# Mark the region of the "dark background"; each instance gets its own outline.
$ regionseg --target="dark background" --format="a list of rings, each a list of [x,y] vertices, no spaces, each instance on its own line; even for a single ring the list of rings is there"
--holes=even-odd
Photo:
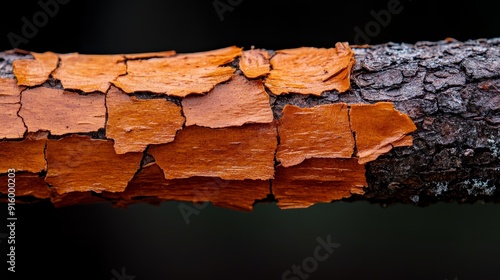
[[[18,205],[16,235],[16,275],[10,273],[0,279],[13,279],[30,276],[36,279],[133,279],[114,276],[113,271],[135,276],[134,280],[165,279],[281,279],[283,272],[313,255],[319,237],[341,244],[326,261],[320,262],[316,271],[309,275],[309,279],[500,279],[500,206],[478,203],[473,205],[439,204],[423,208],[410,205],[394,205],[386,208],[363,202],[322,204],[299,210],[279,210],[275,204],[261,204],[249,213],[208,206],[186,224],[178,208],[179,202],[167,202],[159,206],[140,204],[124,209],[116,209],[107,204],[86,205],[55,209],[48,203]],[[173,50],[180,52],[195,52],[235,45],[248,49],[253,45],[260,48],[277,49],[305,46],[330,47],[340,40],[357,44],[355,28],[363,30],[375,18],[370,12],[385,9],[390,1],[325,1],[218,1],[237,4],[219,17],[211,0],[205,1],[81,1],[74,0],[59,6],[59,10],[17,47],[38,52],[125,53]],[[458,40],[499,37],[500,33],[500,16],[491,1],[458,1],[443,3],[401,0],[402,11],[377,30],[371,30],[370,43],[433,41],[452,37]],[[22,37],[23,16],[32,22],[34,14],[42,10],[37,1],[3,2],[0,14],[0,51],[14,48],[7,37],[14,33]],[[6,271],[7,240],[0,238],[0,276]],[[6,205],[1,203],[0,218],[5,221]],[[1,227],[0,236],[8,230]]]

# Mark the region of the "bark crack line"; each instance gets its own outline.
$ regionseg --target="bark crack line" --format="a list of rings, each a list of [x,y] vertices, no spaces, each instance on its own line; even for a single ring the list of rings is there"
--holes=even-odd
[[[349,105],[347,105],[348,109],[348,118],[349,128],[353,137],[354,142],[353,153],[351,156],[352,158],[356,158],[358,153],[357,145],[356,132],[352,130],[351,115],[351,106]]]
[[[57,55],[58,61],[56,66],[49,74],[49,78],[51,78],[56,79],[53,77],[53,73],[60,67],[61,61],[61,57],[60,59],[59,55]]]
[[[26,138],[28,132],[28,128],[23,117],[21,116],[20,112],[22,108],[22,93],[28,88],[25,88],[21,90],[19,94],[19,108],[16,114],[21,120],[25,128],[25,130],[23,134],[23,138]]]
[[[49,166],[48,162],[47,153],[48,143],[49,139],[47,139],[44,148],[43,153],[46,164],[45,172],[42,171],[42,172],[38,174],[43,178],[44,181],[47,185],[51,191],[51,192],[54,191],[53,187],[50,183],[46,181],[46,178],[49,171]]]
[[[280,144],[280,138],[279,131],[278,127],[279,123],[276,123],[275,130],[276,128],[276,137],[277,143],[276,148],[274,152],[274,171],[273,178],[269,179],[269,193],[272,198],[274,198],[273,190],[272,186],[272,182],[276,177],[276,173],[277,167],[279,163],[277,159],[277,154],[278,148]]]
[[[104,94],[105,95],[104,97],[105,115],[105,121],[103,129],[104,129],[104,139],[108,139],[107,136],[107,125],[108,121],[109,109],[107,105],[107,99],[108,93],[110,90],[112,85],[110,84],[108,87],[108,88]]]

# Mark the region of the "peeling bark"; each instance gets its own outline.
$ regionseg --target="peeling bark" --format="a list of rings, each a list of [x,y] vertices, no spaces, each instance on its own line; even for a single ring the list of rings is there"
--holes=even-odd
[[[181,107],[174,103],[163,99],[155,99],[143,100],[134,96],[130,96],[113,86],[106,94],[106,103],[108,115],[108,119],[106,123],[106,137],[114,140],[114,147],[117,154],[123,154],[129,152],[142,152],[151,144],[163,144],[173,141],[178,130],[182,129],[185,120],[181,113]]]
[[[59,55],[60,60],[60,64],[52,75],[55,79],[59,80],[64,88],[78,90],[85,92],[94,92],[92,91],[106,92],[113,80],[122,75],[125,75],[127,67],[124,62],[124,57],[120,55],[88,55],[78,54],[65,54]]]
[[[49,79],[51,73],[56,69],[58,65],[59,59],[58,55],[52,52],[38,53],[30,52],[34,59],[25,59],[15,60],[13,63],[13,71],[17,79],[18,85],[27,86],[35,86],[43,84],[47,80]]]
[[[327,105],[316,106],[312,108],[302,108],[292,105],[286,105],[283,111],[283,116],[280,120],[278,128],[280,139],[280,144],[278,148],[276,157],[283,167],[287,167],[299,164],[306,159],[313,158],[350,158],[353,154],[355,145],[353,135],[350,128],[348,110],[347,104],[331,104]]]
[[[255,202],[276,200],[281,208],[307,207],[315,203],[342,199],[346,201],[365,200],[386,204],[399,202],[424,205],[440,201],[473,202],[479,200],[499,202],[500,164],[500,39],[460,42],[449,40],[435,42],[421,42],[414,45],[393,43],[364,47],[337,45],[336,51],[305,48],[278,51],[254,50],[244,52],[235,47],[193,54],[176,54],[172,51],[156,53],[112,56],[120,71],[100,69],[98,83],[79,75],[84,72],[76,61],[69,71],[67,58],[80,55],[61,55],[61,65],[43,82],[48,66],[40,76],[29,74],[29,70],[12,72],[12,63],[38,64],[36,55],[9,51],[0,54],[0,118],[5,125],[0,134],[1,178],[6,178],[5,168],[20,169],[19,180],[24,180],[21,193],[30,197],[50,199],[56,206],[106,201],[122,207],[139,200],[154,203],[164,200],[211,201],[216,205],[249,211]],[[121,119],[121,127],[128,123],[150,125],[153,118],[167,123],[179,117],[179,113],[162,117],[165,107],[150,115],[138,105],[114,115],[116,92],[109,89],[112,84],[120,88],[127,104],[167,103],[180,110],[189,125],[184,127],[179,121],[167,135],[135,135],[142,140],[140,148],[123,149],[119,155],[112,145],[128,139],[126,131],[119,138],[109,126]],[[231,77],[264,84],[266,92],[260,91],[257,99],[232,99],[226,96],[216,98],[218,88],[231,87]],[[30,131],[47,130],[49,140],[27,139],[26,128]],[[96,96],[100,109],[90,109],[86,101]],[[12,153],[13,147],[24,146],[26,155]],[[26,90],[15,83],[22,84],[44,84]],[[345,108],[345,112],[337,115],[326,108]],[[266,53],[270,54],[271,69],[266,73]],[[266,118],[250,118],[252,114],[260,115],[259,110],[266,111]],[[267,124],[247,124],[270,121],[270,109],[275,121]],[[48,141],[47,149],[43,150],[37,141]],[[87,121],[87,117],[98,117],[98,121]],[[189,100],[201,101],[196,107]],[[227,109],[221,112],[217,104]],[[139,140],[131,140],[133,147]]]
[[[182,106],[184,114],[186,118],[186,126],[195,125],[213,128],[217,128],[235,126],[239,126],[250,123],[269,123],[273,122],[273,116],[268,96],[261,80],[254,80],[250,81],[241,75],[234,75],[227,83],[220,84],[203,96],[188,96],[182,100]]]
[[[243,52],[241,57],[239,61],[239,67],[246,77],[251,78],[256,78],[267,75],[270,71],[270,64],[269,60],[270,56],[268,51],[260,49],[252,49]]]
[[[26,128],[24,123],[22,119],[18,114],[21,107],[21,92],[23,88],[18,86],[16,80],[12,78],[6,77],[0,77],[0,119],[2,122],[2,128],[0,131],[0,139],[8,138],[13,139],[18,138],[22,138],[26,132]]]
[[[106,114],[105,101],[105,96],[102,94],[94,94],[80,95],[77,93],[63,90],[44,87],[37,87],[28,89],[23,91],[21,101],[22,105],[19,114],[23,119],[28,129],[28,132],[36,132],[41,130],[48,131],[53,135],[61,135],[71,133],[84,133],[98,130],[105,127],[105,118]]]

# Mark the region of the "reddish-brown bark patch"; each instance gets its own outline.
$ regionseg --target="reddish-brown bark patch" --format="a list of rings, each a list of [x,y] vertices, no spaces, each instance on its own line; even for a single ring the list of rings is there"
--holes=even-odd
[[[408,134],[416,130],[416,127],[411,119],[406,115],[394,109],[393,104],[389,102],[381,102],[374,104],[352,104],[350,110],[350,117],[351,127],[356,136],[357,154],[359,158],[359,163],[362,164],[374,160],[379,156],[388,152],[395,146],[412,146],[412,137]]]
[[[89,191],[99,192],[103,191],[116,192],[120,192],[124,190],[140,166],[142,153],[129,153],[121,155],[116,154],[113,147],[113,141],[107,140],[92,139],[87,136],[72,135],[58,140],[49,140],[47,145],[46,154],[48,166],[47,170],[46,181],[60,194],[78,191],[82,192]]]
[[[29,86],[36,86],[42,84],[49,79],[51,73],[56,69],[58,64],[59,58],[56,54],[52,52],[38,53],[30,52],[34,59],[25,59],[15,60],[13,63],[13,71],[18,81],[18,85]]]
[[[10,178],[15,180],[15,191],[16,199],[26,197],[33,197],[41,199],[45,199],[51,197],[51,191],[44,179],[37,174],[29,172],[21,171],[16,170],[15,174],[15,178]],[[9,179],[8,174],[0,175],[0,180],[7,185],[8,179]],[[8,194],[8,187],[4,187],[0,189],[0,193]]]
[[[46,139],[40,139],[36,140],[30,139],[26,139],[22,141],[6,141],[0,142],[0,173],[7,173],[9,169],[14,169],[17,171],[27,171],[37,173],[43,170],[46,170],[46,163],[44,153],[46,143]]]
[[[156,163],[150,163],[143,168],[132,180],[123,193],[105,194],[118,199],[118,203],[126,205],[135,201],[134,199],[139,198],[138,202],[148,198],[157,199],[165,201],[169,200],[197,202],[210,202],[215,205],[233,209],[250,211],[255,201],[256,200],[265,198],[269,193],[269,180],[223,180],[219,178],[209,177],[195,177],[184,179],[177,179],[169,180],[165,179],[163,171]]]
[[[255,78],[267,75],[270,71],[269,53],[265,50],[259,49],[252,49],[243,52],[241,57],[239,61],[239,67],[247,78]]]
[[[172,56],[176,54],[176,52],[172,50],[170,50],[168,51],[153,52],[143,53],[126,54],[123,56],[127,59],[133,60],[138,59],[145,59],[163,57],[167,57]]]
[[[119,76],[126,74],[127,68],[124,62],[124,57],[121,55],[91,55],[85,54],[71,53],[69,54],[60,54],[60,65],[54,72],[52,76],[60,81],[65,89],[73,89],[80,90],[84,92],[93,92],[95,91],[106,92],[109,87],[111,82]]]
[[[310,108],[302,108],[292,105],[287,105],[284,107],[282,117],[279,122],[278,128],[280,139],[276,157],[282,166],[286,167],[296,165],[309,158],[351,158],[354,151],[354,139],[349,124],[348,108],[347,104],[341,103],[335,104],[321,105]]]
[[[0,139],[7,138],[22,138],[26,130],[22,119],[17,114],[21,106],[20,101],[20,95],[22,88],[17,85],[17,81],[12,78],[4,78],[0,77],[0,119],[2,122],[2,129],[0,129]]]
[[[188,96],[182,100],[183,111],[186,118],[186,125],[194,125],[217,128],[232,126],[240,126],[247,123],[269,123],[273,121],[273,116],[268,96],[265,90],[261,80],[249,80],[241,75],[234,75],[231,80],[226,83],[218,85],[207,94],[202,96]]]
[[[303,47],[295,49],[291,49],[279,50],[270,60],[272,68],[269,75],[265,80],[265,85],[276,95],[292,93],[319,95],[325,91],[336,90],[340,92],[346,92],[350,87],[350,76],[351,70],[355,62],[354,53],[346,43],[337,43],[335,48],[319,48]]]
[[[174,141],[167,144],[151,146],[150,152],[156,160],[157,164],[164,170],[165,178],[170,179],[187,178],[196,176],[213,177],[230,180],[257,179],[269,179],[274,177],[274,155],[277,144],[277,134],[275,124],[271,124],[251,124],[238,127],[233,127],[214,129],[196,126],[189,126],[179,132]]]
[[[31,133],[40,130],[45,130],[50,131],[52,135],[60,135],[70,133],[88,132],[95,131],[105,126],[105,117],[106,111],[104,94],[95,94],[79,95],[78,93],[43,87],[39,87],[25,90],[22,94],[22,106],[19,113]]]
[[[367,186],[365,175],[365,166],[359,164],[355,158],[349,159],[308,159],[296,166],[288,167],[278,166],[276,170],[276,177],[272,182],[273,193],[278,202],[278,206],[283,209],[290,208],[306,208],[316,203],[325,202],[329,202],[349,197],[352,193],[360,194],[364,194],[363,186]]]
[[[127,75],[118,77],[113,83],[118,87],[128,93],[139,91],[146,91],[161,94],[184,97],[192,93],[205,93],[211,90],[214,86],[231,78],[234,69],[229,66],[221,66],[228,63],[241,54],[241,49],[234,46],[216,50],[204,52],[188,54],[178,54],[174,56],[161,58],[155,58],[143,60],[132,60],[127,62]]]
[[[181,107],[165,99],[153,99],[143,100],[126,94],[119,89],[112,86],[106,96],[106,102],[108,110],[108,120],[106,124],[106,137],[114,139],[114,146],[116,153],[121,154],[128,152],[143,152],[147,145],[167,143],[173,141],[178,130],[182,129],[184,118],[181,114]]]
[[[57,208],[72,206],[77,205],[81,205],[99,203],[106,202],[106,199],[94,195],[90,192],[82,192],[76,191],[78,192],[73,192],[61,194],[53,193],[51,197],[51,201],[53,205]]]

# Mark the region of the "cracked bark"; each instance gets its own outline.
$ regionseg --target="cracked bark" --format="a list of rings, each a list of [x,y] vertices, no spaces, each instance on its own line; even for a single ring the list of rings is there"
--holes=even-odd
[[[357,167],[350,170],[356,174],[347,176],[352,186],[344,184],[329,195],[325,194],[325,185],[329,188],[339,185],[340,175],[333,173],[336,165],[344,171],[344,166],[353,164],[348,158],[333,162],[329,159],[310,159],[289,168],[310,172],[309,179],[281,166],[274,155],[276,176],[270,179],[271,185],[269,190],[268,180],[250,181],[240,184],[215,178],[207,183],[205,178],[198,178],[195,185],[201,187],[215,182],[222,194],[218,195],[200,195],[193,188],[189,189],[189,178],[168,180],[160,176],[161,170],[153,158],[148,154],[149,148],[143,154],[141,166],[123,193],[109,193],[77,192],[58,195],[49,187],[45,186],[51,192],[38,191],[46,196],[49,192],[53,203],[60,206],[97,201],[111,201],[122,206],[135,201],[147,201],[152,203],[167,199],[199,201],[210,200],[221,206],[249,210],[249,201],[267,201],[278,199],[278,204],[283,207],[297,207],[295,203],[285,196],[298,189],[298,196],[306,194],[318,203],[341,199],[348,201],[364,200],[385,204],[401,202],[422,205],[443,201],[474,202],[480,200],[499,202],[500,193],[497,189],[500,180],[500,39],[489,40],[422,42],[413,45],[392,43],[373,46],[353,47],[356,62],[350,76],[350,88],[341,94],[336,90],[306,94],[273,92],[265,82],[266,78],[261,76],[269,96],[274,119],[280,120],[286,104],[306,108],[327,104],[346,104],[351,108],[364,104],[391,102],[397,110],[408,115],[416,126],[416,130],[412,132],[413,144],[407,147],[397,147],[410,142],[406,138],[398,139],[385,145],[391,150],[364,164],[364,170]],[[12,61],[30,56],[13,52],[0,53],[0,78],[13,78]],[[162,58],[172,56],[172,52],[124,57],[125,66],[132,57],[139,64],[142,58]],[[22,177],[37,183],[35,187],[40,188],[40,181],[31,173],[23,171]],[[105,130],[82,133],[95,138],[106,138]],[[140,95],[145,99],[158,98],[158,94],[136,93],[129,94]],[[233,68],[230,72],[239,73],[238,63],[224,64]],[[320,174],[315,174],[319,167],[324,168],[325,176],[322,180]],[[257,195],[253,197],[247,191],[253,186]],[[238,198],[239,184],[246,188]],[[298,205],[306,206],[311,204],[309,199]],[[45,178],[46,170],[38,174],[40,178]],[[183,106],[178,99],[173,99],[175,104]],[[321,147],[316,147],[316,154],[321,154]],[[272,56],[276,52],[269,51],[272,66]],[[53,87],[50,80],[44,86]],[[358,147],[353,147],[355,156],[358,152]],[[61,90],[61,85],[55,81],[56,87]],[[180,96],[176,88],[174,96]],[[231,186],[224,192],[224,186]],[[31,195],[40,198],[44,195]],[[365,178],[359,177],[364,172]],[[263,56],[258,59],[268,59]]]

